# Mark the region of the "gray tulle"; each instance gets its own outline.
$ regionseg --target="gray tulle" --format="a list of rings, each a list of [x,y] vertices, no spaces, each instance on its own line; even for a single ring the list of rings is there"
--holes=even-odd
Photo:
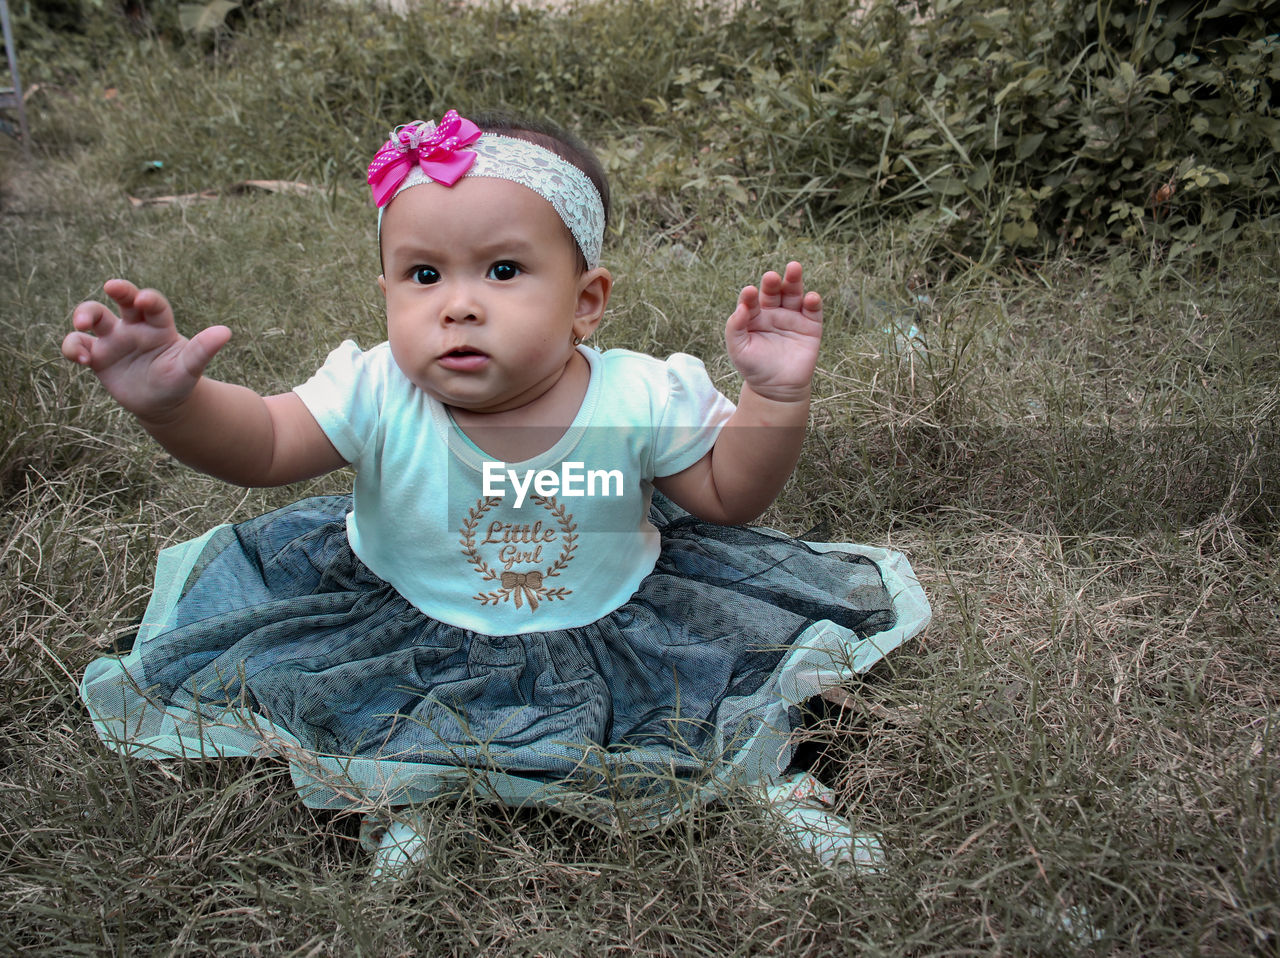
[[[348,545],[345,520],[350,498],[312,498],[188,543],[176,581],[165,581],[163,555],[153,607],[136,646],[125,656],[92,663],[81,689],[105,741],[134,754],[251,754],[252,729],[265,729],[290,742],[296,781],[302,782],[298,754],[331,757],[355,783],[356,796],[323,787],[309,803],[333,806],[394,786],[413,799],[439,791],[449,768],[496,775],[495,795],[538,799],[536,790],[624,768],[667,782],[723,773],[738,762],[752,780],[777,772],[794,699],[865,668],[927,623],[928,605],[903,560],[909,584],[891,596],[877,561],[834,546],[823,552],[775,533],[703,523],[657,497],[650,517],[663,533],[658,566],[626,604],[586,627],[493,637],[437,621],[415,608],[362,564]],[[902,624],[894,606],[908,591],[918,595]]]
[[[750,730],[741,727],[791,643],[814,619],[828,619],[864,637],[894,625],[893,605],[874,562],[856,556],[816,553],[797,541],[696,521],[662,502],[654,510],[664,537],[658,565],[629,602],[590,626],[512,636],[488,636],[434,620],[412,606],[362,564],[346,543],[347,496],[304,501],[233,527],[211,541],[184,588],[173,629],[149,641],[144,655],[145,687],[159,702],[193,708],[246,707],[288,730],[308,749],[329,754],[448,764],[482,762],[527,775],[562,776],[578,768],[586,745],[617,752],[641,749],[664,768],[703,769],[709,742],[735,742]]]

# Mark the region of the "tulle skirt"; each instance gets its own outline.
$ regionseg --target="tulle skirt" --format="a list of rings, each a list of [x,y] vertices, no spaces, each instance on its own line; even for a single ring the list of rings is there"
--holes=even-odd
[[[659,821],[689,803],[709,800],[734,783],[769,783],[786,771],[791,733],[804,700],[863,671],[928,624],[929,606],[904,556],[853,545],[809,544],[771,532],[701,523],[656,495],[651,517],[663,535],[658,565],[626,604],[586,627],[494,637],[437,621],[415,608],[361,563],[347,543],[348,496],[307,499],[244,523],[224,526],[161,553],[151,602],[130,651],[91,662],[80,688],[103,742],[127,754],[145,758],[280,755],[288,761],[303,801],[315,807],[356,807],[414,803],[466,788],[509,803],[572,805],[593,817]]]

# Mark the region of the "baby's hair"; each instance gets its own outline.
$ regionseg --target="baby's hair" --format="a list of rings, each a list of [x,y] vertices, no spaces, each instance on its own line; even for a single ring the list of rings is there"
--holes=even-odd
[[[484,132],[525,140],[550,151],[581,170],[597,189],[602,202],[606,228],[609,222],[610,196],[607,178],[602,165],[593,152],[575,136],[549,121],[536,120],[504,111],[486,111],[469,118]],[[579,273],[585,272],[589,266],[575,239]]]
[[[606,175],[602,165],[593,152],[575,136],[548,121],[541,121],[501,111],[490,111],[471,116],[472,121],[484,132],[526,140],[551,151],[576,167],[586,174],[598,191],[603,205],[606,227],[609,219],[610,193]]]

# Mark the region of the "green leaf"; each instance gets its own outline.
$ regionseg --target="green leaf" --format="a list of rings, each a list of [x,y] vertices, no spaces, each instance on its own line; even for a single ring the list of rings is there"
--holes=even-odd
[[[1007,95],[1015,90],[1021,89],[1021,80],[1015,80],[1010,82],[998,92],[994,99],[994,105],[1000,105]]]
[[[1035,153],[1047,135],[1045,131],[1025,136],[1019,138],[1015,151],[1015,156],[1018,161],[1023,161]]]
[[[921,99],[923,104],[947,140],[961,157],[965,164],[971,164],[970,156],[964,147],[954,135],[927,99]]]
[[[936,131],[929,127],[920,126],[911,131],[904,136],[902,140],[902,146],[912,146],[925,141],[933,140],[936,135]]]
[[[1041,66],[1032,69],[1019,81],[1023,88],[1030,92],[1035,90],[1039,86],[1041,81],[1050,76],[1050,71],[1045,67]]]
[[[1023,245],[1035,242],[1038,235],[1038,230],[1035,224],[1028,220],[1013,220],[1005,223],[1001,232],[1002,237],[1008,245]]]
[[[1196,18],[1203,20],[1232,15],[1243,12],[1241,4],[1232,0],[1226,0],[1214,7],[1199,14]]]

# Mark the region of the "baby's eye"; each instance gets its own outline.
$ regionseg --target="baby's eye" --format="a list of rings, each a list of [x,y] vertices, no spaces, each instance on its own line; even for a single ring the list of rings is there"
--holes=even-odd
[[[434,267],[426,266],[417,266],[412,270],[411,275],[412,280],[415,284],[424,285],[430,285],[439,282],[440,278],[440,274]]]
[[[496,263],[490,267],[488,274],[488,278],[501,281],[505,281],[514,279],[520,274],[521,270],[516,264],[506,261]]]

